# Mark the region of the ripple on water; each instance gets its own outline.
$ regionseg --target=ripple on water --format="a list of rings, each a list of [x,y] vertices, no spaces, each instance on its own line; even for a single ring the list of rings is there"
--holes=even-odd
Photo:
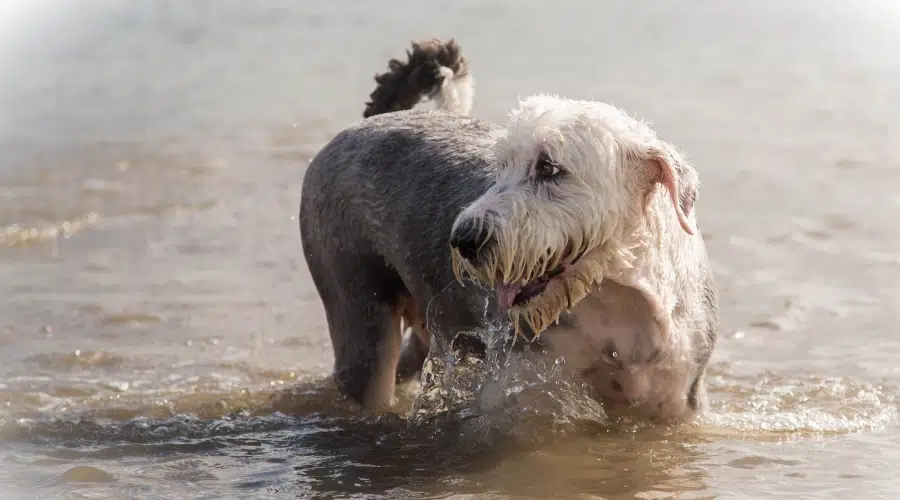
[[[221,362],[203,376],[173,372],[157,383],[125,390],[106,399],[72,392],[56,399],[90,399],[94,401],[57,419],[46,418],[51,412],[39,411],[36,418],[0,417],[0,441],[28,450],[40,459],[53,461],[54,484],[65,485],[80,479],[115,477],[116,488],[133,479],[118,473],[125,462],[142,464],[156,480],[189,483],[226,479],[233,487],[261,490],[290,482],[299,495],[314,489],[351,495],[427,490],[449,477],[461,482],[451,489],[480,492],[484,481],[513,491],[521,489],[522,480],[548,468],[562,475],[547,480],[546,494],[559,487],[591,492],[612,485],[623,492],[659,495],[706,488],[691,472],[682,472],[675,478],[668,472],[689,462],[691,445],[716,438],[767,441],[802,436],[853,432],[882,426],[897,419],[896,387],[845,378],[792,373],[740,374],[726,364],[711,365],[708,377],[712,408],[696,425],[663,428],[608,420],[602,408],[587,396],[584,387],[565,378],[558,365],[542,357],[510,357],[506,346],[483,336],[487,357],[480,357],[465,344],[434,347],[419,396],[402,400],[398,410],[412,409],[409,420],[397,414],[369,416],[339,394],[329,377],[297,383],[295,373],[259,370],[243,363]],[[70,369],[84,362],[101,370],[109,363],[103,354],[65,354],[31,358],[46,369]],[[222,377],[236,373],[255,382],[254,389],[223,390]],[[770,463],[761,455],[735,458],[727,465],[739,469],[754,469]],[[621,467],[641,467],[647,479],[637,487],[621,478]],[[271,458],[290,457],[290,465],[269,462],[245,472],[248,456],[260,464],[259,455]],[[173,466],[173,460],[204,460],[184,467]],[[292,382],[272,391],[265,382]],[[12,468],[27,469],[26,465],[5,458]],[[228,469],[220,474],[212,459]],[[114,358],[109,366],[120,367],[122,361]],[[651,465],[639,465],[645,456]],[[299,485],[289,478],[303,477]]]
[[[298,417],[290,417],[277,412],[263,417],[227,417],[211,420],[204,420],[192,414],[179,414],[167,419],[156,419],[148,417],[136,417],[125,421],[105,423],[98,419],[94,420],[88,417],[69,420],[60,419],[49,421],[21,418],[13,420],[9,419],[0,419],[0,439],[7,441],[29,441],[35,443],[50,443],[64,441],[72,445],[107,445],[126,443],[156,443],[169,441],[175,439],[199,439],[256,432],[279,430],[299,422]],[[90,449],[89,454],[96,450]]]
[[[605,491],[659,499],[707,489],[701,474],[687,466],[698,452],[692,446],[716,437],[763,441],[784,438],[786,434],[851,432],[877,426],[887,418],[896,418],[895,389],[841,378],[763,374],[739,376],[720,364],[709,373],[713,408],[699,425],[674,428],[635,427],[614,422],[599,422],[594,406],[584,406],[576,387],[561,386],[558,378],[509,372],[509,381],[497,381],[501,388],[514,390],[471,400],[477,404],[424,419],[408,420],[396,414],[373,416],[357,410],[324,379],[297,384],[277,391],[254,393],[244,409],[234,412],[223,406],[200,412],[195,399],[184,403],[189,412],[153,419],[136,406],[132,417],[91,412],[66,419],[0,419],[0,441],[32,449],[55,476],[44,484],[65,485],[79,481],[112,481],[116,489],[127,489],[134,479],[118,473],[121,463],[143,463],[140,481],[221,484],[257,490],[280,487],[302,496],[312,491],[340,492],[344,495],[439,491],[442,487],[474,494],[484,491],[485,484],[529,495]],[[768,466],[796,466],[787,460],[754,454],[729,460],[726,467],[750,470]],[[526,488],[524,478],[550,474],[537,491]],[[6,458],[11,468],[37,467],[37,462]],[[622,475],[622,467],[637,467],[635,476]],[[558,415],[564,415],[571,425],[556,425]]]
[[[124,313],[120,314],[111,314],[105,315],[102,319],[103,323],[111,325],[130,325],[154,323],[158,323],[164,319],[159,316],[141,313]]]
[[[900,411],[897,400],[898,388],[891,384],[880,384],[843,377],[827,377],[810,374],[777,374],[768,372],[746,376],[739,376],[728,372],[727,367],[721,365],[711,367],[709,378],[710,397],[713,401],[710,410],[700,421],[712,433],[732,431],[761,439],[779,438],[796,435],[831,435],[883,428],[900,420]]]
[[[109,473],[99,468],[88,466],[76,466],[71,468],[44,484],[44,486],[55,486],[68,483],[102,483],[115,481],[115,478]]]
[[[25,358],[25,363],[34,363],[41,369],[57,371],[60,370],[69,370],[76,367],[90,367],[113,368],[122,364],[124,361],[124,357],[108,352],[100,351],[77,350],[73,352],[61,353],[57,352],[53,353],[44,353],[38,354]]]
[[[58,222],[50,222],[39,225],[27,226],[16,224],[9,225],[0,229],[0,244],[12,247],[25,247],[50,241],[60,238],[68,238],[81,231],[96,225],[100,219],[97,213],[92,212],[85,215]]]

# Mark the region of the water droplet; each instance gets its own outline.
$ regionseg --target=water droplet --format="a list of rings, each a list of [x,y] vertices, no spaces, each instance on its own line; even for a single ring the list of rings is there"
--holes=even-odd
[[[75,356],[80,356],[81,352],[80,350],[77,350],[74,352]]]

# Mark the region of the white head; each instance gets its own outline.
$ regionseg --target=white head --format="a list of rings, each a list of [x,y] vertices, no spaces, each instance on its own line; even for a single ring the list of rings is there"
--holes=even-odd
[[[457,216],[451,236],[456,274],[466,271],[472,278],[488,283],[496,289],[500,303],[513,316],[522,316],[536,332],[542,331],[562,312],[572,307],[605,278],[613,278],[632,269],[646,249],[670,245],[659,239],[684,241],[695,233],[692,209],[698,178],[670,144],[661,141],[649,127],[607,104],[540,95],[525,99],[511,114],[506,136],[497,142],[498,175],[492,187]]]

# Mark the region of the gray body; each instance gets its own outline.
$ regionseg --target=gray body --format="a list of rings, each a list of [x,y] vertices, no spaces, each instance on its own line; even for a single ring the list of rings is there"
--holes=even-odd
[[[492,146],[502,128],[484,121],[447,112],[414,110],[383,114],[368,118],[338,134],[316,155],[305,174],[299,217],[303,251],[316,287],[324,305],[335,358],[335,377],[341,391],[358,402],[390,400],[394,387],[390,382],[374,388],[373,380],[390,376],[393,381],[397,367],[398,345],[395,319],[400,302],[410,299],[421,319],[431,299],[454,280],[448,239],[457,214],[488,189],[493,179]],[[409,376],[420,368],[428,349],[414,338],[401,363]]]

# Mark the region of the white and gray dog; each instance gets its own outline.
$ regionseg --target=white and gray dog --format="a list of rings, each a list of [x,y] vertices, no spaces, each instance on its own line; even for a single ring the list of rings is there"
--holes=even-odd
[[[704,374],[718,334],[718,309],[716,289],[696,220],[698,174],[672,145],[661,140],[648,126],[609,104],[538,95],[521,100],[504,127],[468,116],[475,85],[456,42],[415,42],[406,64],[392,59],[389,72],[379,76],[362,121],[337,134],[311,161],[304,179],[299,219],[305,258],[324,306],[335,355],[335,377],[341,392],[370,409],[390,408],[397,383],[415,375],[426,357],[429,341],[423,320],[428,302],[462,273],[495,289],[498,308],[533,332],[541,332],[539,343],[546,355],[565,358],[566,369],[586,382],[608,409],[633,408],[653,419],[685,421],[706,405]],[[437,101],[437,110],[411,110],[424,96]],[[401,350],[403,329],[410,325],[416,333]]]

